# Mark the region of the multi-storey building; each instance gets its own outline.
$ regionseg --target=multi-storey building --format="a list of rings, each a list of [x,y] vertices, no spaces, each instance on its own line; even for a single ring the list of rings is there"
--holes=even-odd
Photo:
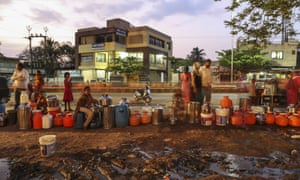
[[[290,39],[289,41],[281,43],[276,43],[268,44],[266,48],[262,51],[266,53],[266,57],[270,59],[272,59],[272,67],[270,67],[274,70],[282,70],[284,71],[298,69],[300,68],[300,46],[299,41],[294,39]]]
[[[148,80],[153,81],[168,80],[170,69],[168,63],[167,57],[172,56],[172,41],[171,37],[165,34],[147,26],[141,26],[137,27],[133,26],[127,21],[120,19],[113,19],[111,20],[107,20],[107,27],[101,28],[93,27],[81,29],[79,28],[75,34],[75,56],[75,68],[80,70],[85,81],[93,80],[94,79],[109,80],[110,76],[110,72],[105,71],[109,64],[113,64],[117,58],[134,57],[143,62],[144,67],[142,75]]]

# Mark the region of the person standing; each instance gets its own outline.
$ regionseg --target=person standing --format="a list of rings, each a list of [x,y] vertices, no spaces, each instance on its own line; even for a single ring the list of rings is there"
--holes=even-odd
[[[205,65],[200,68],[200,71],[202,83],[201,94],[202,92],[201,102],[205,99],[206,102],[203,103],[210,102],[211,100],[211,93],[212,75],[212,69],[210,68],[211,64],[211,60],[209,59],[207,59],[204,64]]]
[[[42,75],[40,70],[37,70],[35,75],[34,78],[34,88],[36,92],[40,92],[42,88],[42,87],[44,84],[44,79]]]
[[[64,94],[63,99],[65,106],[65,110],[63,111],[74,111],[72,110],[70,105],[71,101],[73,101],[72,84],[72,80],[69,72],[65,72],[64,77]]]
[[[251,81],[251,82],[249,86],[248,91],[252,106],[253,105],[257,105],[258,103],[258,101],[256,93],[256,79],[253,78]]]
[[[293,72],[292,71],[291,76],[287,83],[286,88],[287,104],[288,105],[297,105],[299,100],[298,93],[300,85],[300,77],[298,73],[297,72]]]
[[[28,85],[29,81],[29,74],[27,70],[24,67],[23,63],[18,62],[16,65],[16,69],[15,69],[11,78],[14,82],[13,83],[14,92],[15,96],[15,110],[17,110],[17,109],[20,104],[20,99],[21,91],[23,91],[27,90]]]
[[[180,74],[181,86],[182,95],[185,107],[187,107],[187,105],[190,101],[191,97],[191,73],[189,71],[189,67],[187,66],[185,66],[184,71]]]
[[[200,69],[201,65],[200,67],[200,62],[194,62],[193,67],[193,68],[191,76],[192,77],[191,80],[192,87],[193,91],[193,95],[194,99],[192,100],[196,101],[200,103],[202,103],[201,100],[201,93],[202,81]]]
[[[83,128],[86,130],[88,127],[93,118],[94,114],[94,113],[91,108],[93,105],[98,104],[98,101],[92,97],[91,93],[91,89],[90,86],[85,86],[81,95],[78,100],[74,114],[74,117],[75,119],[78,113],[79,112],[83,112],[86,116],[87,117],[84,123]]]

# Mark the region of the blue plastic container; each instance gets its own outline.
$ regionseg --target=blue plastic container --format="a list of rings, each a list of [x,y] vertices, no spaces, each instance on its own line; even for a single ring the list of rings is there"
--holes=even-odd
[[[6,113],[6,109],[5,104],[1,103],[0,104],[0,113]]]
[[[86,119],[85,116],[86,115],[82,112],[78,112],[77,116],[76,116],[74,124],[74,128],[78,129],[82,129],[83,127],[83,125]]]
[[[115,119],[116,127],[121,127],[128,126],[129,115],[128,106],[124,104],[119,104],[121,105],[116,105],[115,108]]]

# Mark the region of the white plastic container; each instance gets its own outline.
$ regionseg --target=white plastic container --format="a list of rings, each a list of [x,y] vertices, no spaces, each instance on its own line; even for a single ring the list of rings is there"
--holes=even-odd
[[[229,115],[230,109],[228,108],[217,108],[215,109],[216,117],[216,125],[221,126],[226,126],[226,124],[229,124]]]
[[[56,149],[56,135],[44,135],[39,138],[39,142],[40,146],[41,156],[46,157],[47,157],[55,153]]]
[[[206,126],[211,126],[213,123],[213,117],[214,117],[212,113],[201,113],[201,125]]]
[[[42,127],[43,129],[47,129],[52,128],[53,124],[53,116],[52,115],[48,113],[48,114],[42,116]]]

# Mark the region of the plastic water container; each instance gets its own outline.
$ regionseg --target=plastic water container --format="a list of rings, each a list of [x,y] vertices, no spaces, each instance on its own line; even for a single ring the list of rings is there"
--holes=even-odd
[[[1,103],[0,104],[0,113],[6,113],[6,109],[5,104]]]
[[[129,114],[128,110],[128,106],[124,104],[119,104],[121,105],[116,105],[115,108],[115,119],[116,127],[123,127],[128,125]]]
[[[41,155],[42,157],[46,157],[51,155],[55,153],[56,149],[56,135],[44,135],[39,138],[40,149]]]
[[[85,114],[82,112],[78,112],[75,118],[74,127],[76,129],[82,129],[83,127],[83,125],[86,119]]]
[[[228,108],[218,108],[215,110],[216,114],[216,125],[221,126],[226,126],[226,124],[229,124],[229,115],[230,109]]]
[[[48,113],[48,114],[42,116],[42,127],[43,129],[47,129],[52,128],[53,124],[53,116],[52,115]]]

